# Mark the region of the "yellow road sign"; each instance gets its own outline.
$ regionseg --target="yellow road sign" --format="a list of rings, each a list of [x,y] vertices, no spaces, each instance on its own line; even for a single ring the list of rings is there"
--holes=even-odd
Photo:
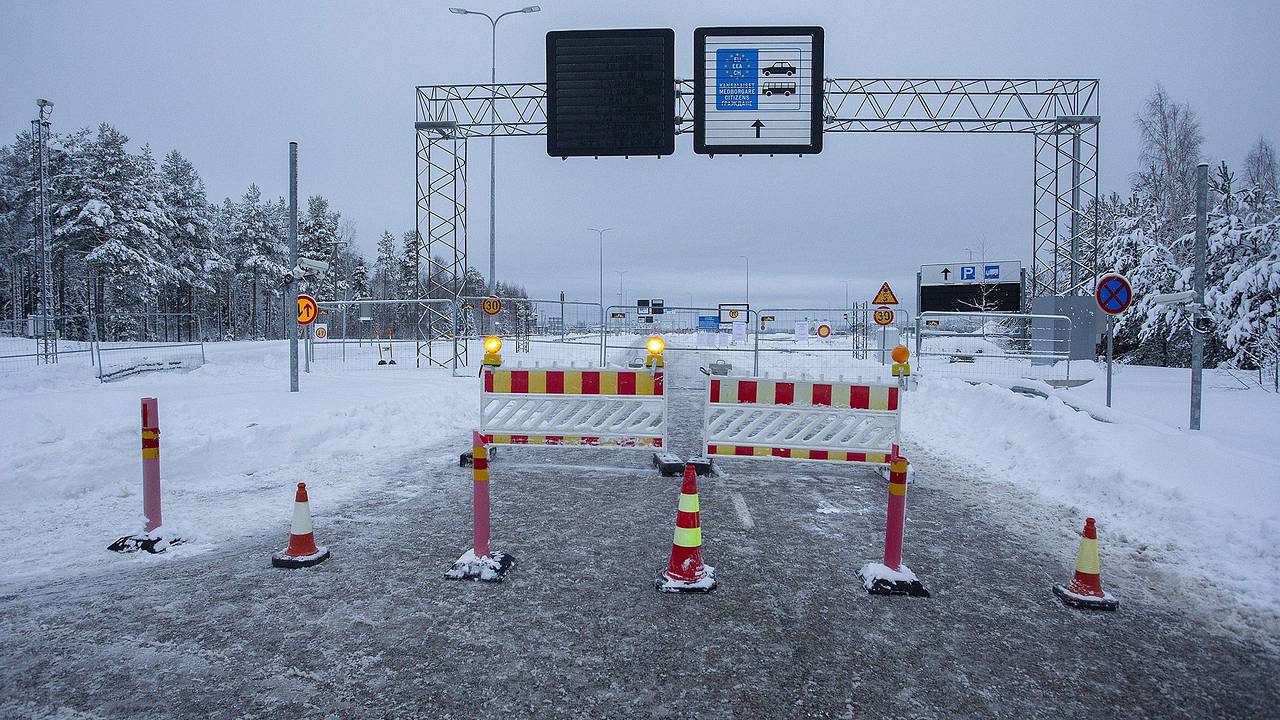
[[[487,297],[482,302],[482,310],[487,314],[492,316],[498,314],[502,308],[502,304],[501,300],[495,297]]]
[[[900,303],[887,282],[884,282],[879,291],[871,302],[876,305],[895,305]]]
[[[297,296],[297,303],[298,313],[297,322],[301,325],[308,325],[316,321],[318,313],[318,306],[314,298],[309,295],[302,294]]]

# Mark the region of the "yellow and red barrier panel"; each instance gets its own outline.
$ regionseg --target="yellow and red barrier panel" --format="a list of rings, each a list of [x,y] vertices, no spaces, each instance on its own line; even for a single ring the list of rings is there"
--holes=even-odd
[[[485,393],[516,394],[587,395],[649,396],[664,396],[663,372],[652,373],[646,370],[617,370],[495,369],[484,372],[484,389]]]

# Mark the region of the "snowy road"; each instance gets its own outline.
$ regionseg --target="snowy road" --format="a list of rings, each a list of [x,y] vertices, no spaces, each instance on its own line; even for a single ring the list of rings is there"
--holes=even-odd
[[[654,473],[645,454],[503,448],[493,466],[494,546],[520,559],[509,581],[498,586],[445,581],[440,574],[469,544],[469,472],[456,466],[456,447],[436,446],[404,459],[405,470],[385,488],[335,512],[313,493],[318,539],[335,552],[332,560],[305,572],[272,569],[268,554],[286,540],[287,516],[279,528],[178,563],[141,563],[127,570],[0,590],[0,717],[148,718],[799,717],[1263,717],[1280,704],[1280,659],[1250,642],[1211,632],[1190,612],[1188,599],[1162,585],[1157,571],[1108,553],[1103,527],[1103,579],[1124,604],[1117,614],[1092,614],[1062,607],[1048,587],[1069,577],[1076,548],[1040,522],[1076,522],[1048,511],[1032,519],[1009,493],[978,485],[923,448],[907,447],[917,474],[908,496],[907,560],[934,595],[929,599],[868,597],[852,572],[881,551],[886,484],[873,470],[821,464],[722,463],[719,476],[700,480],[706,559],[717,568],[720,589],[707,596],[664,596],[651,587],[670,550],[677,484]],[[673,417],[698,418],[701,378],[687,358],[673,358]],[[676,450],[686,454],[696,448],[698,427],[674,427]]]

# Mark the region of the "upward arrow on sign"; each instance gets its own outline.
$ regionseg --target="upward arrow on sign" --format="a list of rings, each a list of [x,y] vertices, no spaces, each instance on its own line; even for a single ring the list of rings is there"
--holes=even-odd
[[[941,272],[944,278],[944,281],[949,280],[949,276],[952,271],[948,268],[944,268]]]
[[[887,282],[884,282],[872,301],[872,304],[879,305],[895,305],[900,303]]]
[[[761,137],[761,129],[766,126],[758,119],[756,119],[752,126],[755,130],[755,137],[757,138]]]

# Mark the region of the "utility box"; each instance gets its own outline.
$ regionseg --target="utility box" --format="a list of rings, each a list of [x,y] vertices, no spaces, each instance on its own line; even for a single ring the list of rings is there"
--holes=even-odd
[[[1053,353],[1067,351],[1071,360],[1095,360],[1097,356],[1097,346],[1101,333],[1105,331],[1105,319],[1099,311],[1094,298],[1090,296],[1036,297],[1032,303],[1033,315],[1060,315],[1070,319],[1070,328],[1059,322],[1037,318],[1033,319],[1031,330],[1031,349],[1038,357],[1033,359],[1034,364],[1051,364],[1053,359],[1043,356]]]

